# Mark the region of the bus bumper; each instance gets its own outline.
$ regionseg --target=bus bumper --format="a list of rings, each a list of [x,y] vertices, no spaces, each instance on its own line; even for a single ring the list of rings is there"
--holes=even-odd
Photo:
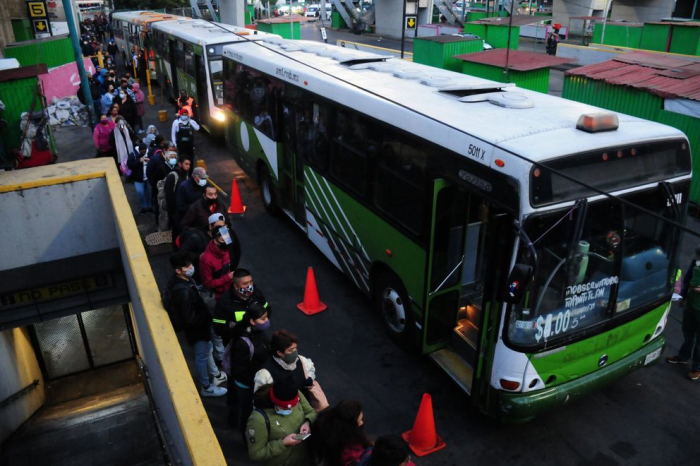
[[[587,375],[552,388],[530,393],[516,393],[498,392],[498,418],[502,421],[509,423],[516,423],[527,422],[542,412],[569,404],[605,386],[635,370],[645,366],[645,360],[648,355],[660,349],[662,355],[665,344],[664,334],[634,353],[619,361]],[[660,355],[648,364],[654,363],[662,357]]]

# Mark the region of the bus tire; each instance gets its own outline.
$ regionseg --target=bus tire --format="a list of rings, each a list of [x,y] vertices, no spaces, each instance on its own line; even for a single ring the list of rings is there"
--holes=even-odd
[[[410,347],[413,342],[413,337],[415,326],[415,321],[408,296],[404,286],[400,279],[394,273],[386,271],[382,273],[376,282],[374,294],[375,307],[381,318],[382,324],[392,339],[401,346],[405,348]]]
[[[261,198],[264,206],[267,212],[272,215],[276,215],[279,211],[277,200],[269,171],[265,165],[261,165],[258,174],[258,185],[260,189]]]

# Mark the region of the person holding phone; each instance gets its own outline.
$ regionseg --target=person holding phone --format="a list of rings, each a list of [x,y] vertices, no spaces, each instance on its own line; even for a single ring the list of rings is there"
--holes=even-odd
[[[307,466],[312,464],[307,440],[311,435],[311,424],[316,420],[316,413],[303,395],[291,384],[289,379],[283,378],[270,385],[262,386],[256,395],[255,408],[248,419],[246,430],[246,438],[248,451],[250,459],[261,462],[265,466]]]

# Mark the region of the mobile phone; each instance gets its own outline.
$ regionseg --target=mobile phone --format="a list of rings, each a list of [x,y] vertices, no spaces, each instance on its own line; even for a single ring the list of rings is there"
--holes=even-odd
[[[304,434],[302,433],[298,433],[300,434],[295,434],[293,438],[296,440],[306,440],[312,434],[308,433]]]

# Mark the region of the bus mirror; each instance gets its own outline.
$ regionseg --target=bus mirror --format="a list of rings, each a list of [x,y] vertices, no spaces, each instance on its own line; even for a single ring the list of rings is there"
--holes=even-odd
[[[516,264],[512,270],[508,278],[508,287],[505,294],[504,300],[508,303],[514,304],[519,303],[522,299],[524,292],[533,276],[533,267],[522,264]]]

